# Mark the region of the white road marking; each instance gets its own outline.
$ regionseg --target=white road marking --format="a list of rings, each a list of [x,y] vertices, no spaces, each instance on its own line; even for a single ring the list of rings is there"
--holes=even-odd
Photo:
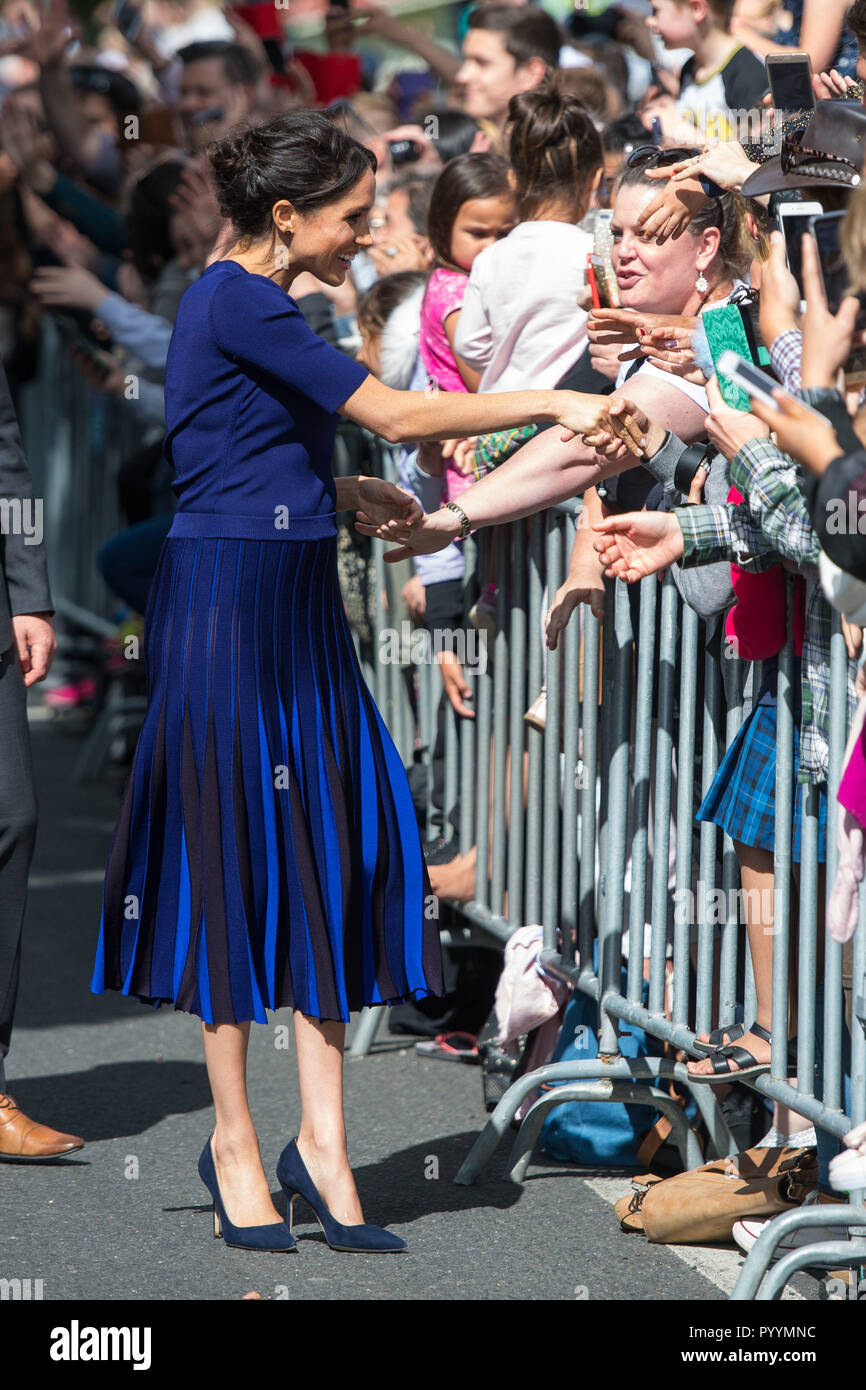
[[[670,1245],[665,1248],[696,1272],[727,1294],[732,1291],[742,1266],[743,1254],[735,1247]],[[631,1179],[619,1177],[584,1179],[585,1185],[613,1206],[622,1197],[632,1191]],[[803,1296],[788,1284],[781,1295],[784,1300],[806,1301]],[[641,1241],[646,1237],[622,1234],[622,1238],[634,1242]]]

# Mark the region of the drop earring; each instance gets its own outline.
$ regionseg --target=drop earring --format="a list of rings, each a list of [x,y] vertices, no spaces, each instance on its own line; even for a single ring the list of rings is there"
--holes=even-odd
[[[695,287],[698,292],[702,294],[708,290],[709,286],[703,272],[701,272],[695,282]]]

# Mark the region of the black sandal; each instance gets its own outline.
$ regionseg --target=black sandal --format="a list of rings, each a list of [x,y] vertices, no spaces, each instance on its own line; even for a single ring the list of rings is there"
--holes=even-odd
[[[748,1029],[744,1023],[735,1023],[725,1027],[719,1027],[710,1033],[707,1042],[696,1039],[692,1045],[692,1050],[705,1055],[710,1055],[722,1047],[734,1042],[752,1029]]]
[[[721,1080],[740,1081],[770,1071],[770,1063],[759,1064],[751,1053],[736,1043],[732,1042],[709,1054],[712,1060],[713,1072],[708,1074],[688,1073],[690,1083],[711,1084]],[[755,1022],[749,1030],[745,1030],[738,1036],[743,1036],[746,1031],[751,1032],[772,1046],[772,1034]],[[733,1071],[729,1063],[734,1061],[737,1069]]]

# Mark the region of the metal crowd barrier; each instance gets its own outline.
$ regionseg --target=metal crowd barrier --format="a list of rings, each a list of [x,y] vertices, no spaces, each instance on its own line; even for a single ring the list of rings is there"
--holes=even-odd
[[[115,631],[110,619],[119,602],[110,592],[97,568],[96,557],[102,543],[126,526],[118,505],[116,478],[121,462],[141,446],[141,426],[127,403],[91,390],[70,357],[49,314],[44,316],[41,324],[40,369],[36,377],[21,388],[17,403],[22,440],[33,483],[34,496],[43,499],[44,534],[49,577],[57,615],[99,638]]]
[[[565,578],[580,503],[572,503],[467,541],[467,570],[497,576],[496,630],[486,670],[463,670],[474,691],[474,721],[446,712],[445,835],[451,834],[448,813],[457,810],[459,851],[477,850],[474,898],[456,909],[490,940],[502,943],[522,924],[542,924],[545,968],[598,1002],[599,1058],[546,1065],[514,1082],[498,1105],[454,1178],[461,1186],[476,1182],[527,1095],[546,1082],[564,1083],[540,1095],[522,1121],[505,1169],[514,1182],[522,1181],[546,1113],[569,1100],[596,1100],[655,1107],[669,1117],[686,1168],[706,1161],[668,1085],[672,1079],[690,1091],[709,1132],[714,1157],[737,1152],[711,1085],[692,1085],[684,1064],[666,1056],[629,1059],[620,1054],[616,1023],[629,1020],[660,1042],[692,1054],[696,1034],[734,1022],[739,1002],[747,1022],[755,1017],[755,995],[733,844],[715,825],[695,822],[695,811],[742,719],[747,662],[737,660],[722,643],[717,620],[705,623],[681,600],[671,577],[645,579],[637,589],[608,582],[603,624],[585,608],[576,611],[555,654],[544,648],[540,613]],[[795,787],[791,755],[778,758],[773,946],[772,1069],[746,1083],[838,1137],[866,1118],[866,893],[855,939],[850,1115],[843,1108],[842,1030],[843,1026],[842,947],[827,935],[824,941],[823,1087],[815,1086],[818,931],[817,795],[813,787]],[[853,1193],[849,1205],[814,1206],[775,1218],[745,1262],[732,1298],[776,1298],[793,1271],[827,1261],[830,1268],[866,1263],[866,1193]],[[837,858],[835,797],[846,736],[846,652],[837,618],[831,644],[831,736],[826,891],[832,886]],[[788,1078],[787,1034],[792,807],[795,793],[804,797],[799,903],[797,1076]],[[760,1285],[777,1240],[792,1227],[847,1226],[856,1240],[811,1246],[786,1255]],[[415,665],[421,745],[432,750],[438,670],[433,662]],[[794,751],[791,645],[779,657],[778,746]],[[544,684],[548,698],[544,733],[526,725],[522,716]],[[368,1010],[355,1036],[355,1054],[369,1049],[382,1011]],[[525,758],[526,795],[517,774],[506,780],[512,753],[516,767]],[[626,990],[621,987],[624,930],[629,932]],[[405,709],[390,726],[401,735],[409,714]],[[649,959],[648,998],[644,1004],[644,958]],[[720,889],[724,919],[715,921]]]
[[[670,1047],[692,1053],[696,1034],[734,1021],[739,1002],[748,1021],[754,1017],[755,992],[739,909],[739,872],[731,843],[714,825],[695,823],[695,811],[743,717],[744,664],[722,653],[716,623],[705,624],[681,601],[671,578],[644,580],[638,590],[610,582],[603,625],[585,608],[576,611],[555,654],[544,646],[540,615],[565,576],[580,504],[569,503],[523,522],[480,532],[466,542],[466,584],[496,574],[496,635],[463,669],[474,691],[475,720],[459,719],[445,702],[443,834],[464,854],[476,847],[474,896],[456,907],[466,925],[443,936],[445,941],[500,946],[523,924],[542,924],[545,967],[598,1002],[599,1058],[550,1064],[516,1081],[498,1104],[454,1180],[475,1183],[525,1097],[545,1082],[564,1083],[541,1095],[522,1121],[506,1168],[513,1181],[522,1181],[544,1118],[552,1107],[574,1100],[610,1100],[656,1108],[668,1117],[685,1166],[696,1167],[704,1157],[668,1085],[672,1080],[691,1091],[717,1157],[736,1150],[711,1086],[691,1084],[684,1064],[668,1056],[627,1059],[620,1054],[616,1023],[629,1020]],[[792,759],[778,761],[775,854],[772,1063],[770,1073],[744,1082],[838,1137],[866,1118],[866,894],[854,942],[850,1115],[844,1112],[842,950],[828,935],[824,941],[823,1086],[815,1084],[818,935],[817,800],[814,789],[794,787]],[[121,528],[114,479],[119,462],[141,442],[129,409],[86,391],[50,323],[46,323],[42,371],[19,398],[22,434],[37,497],[42,497],[50,577],[58,615],[97,638],[111,631],[112,598],[94,563],[101,543]],[[442,684],[437,663],[418,651],[399,595],[409,570],[384,563],[384,546],[374,542],[375,619],[373,652],[362,653],[363,671],[404,762],[432,762]],[[837,1268],[866,1262],[866,1193],[853,1193],[849,1206],[812,1207],[775,1218],[748,1255],[732,1298],[776,1298],[793,1271],[819,1261]],[[792,803],[796,793],[804,798],[803,858],[800,866],[797,1077],[789,1080],[786,1060]],[[846,736],[846,650],[837,620],[832,641],[831,684],[832,716],[826,890],[836,874],[836,791]],[[832,1241],[787,1255],[763,1278],[780,1235],[807,1226],[848,1226],[853,1242]],[[793,749],[791,647],[779,660],[779,746]],[[361,1056],[371,1047],[383,1011],[366,1010],[354,1034],[352,1053]],[[522,716],[544,685],[548,696],[545,731],[527,726]],[[721,888],[726,917],[717,927],[708,908]],[[629,934],[626,990],[621,987],[624,930]],[[396,477],[395,451],[384,450],[383,472]],[[643,1004],[643,958],[649,959],[647,1003]],[[671,911],[681,902],[694,903],[694,914]],[[664,1011],[667,987],[672,987],[671,1018]],[[432,779],[428,774],[427,811],[432,812]]]

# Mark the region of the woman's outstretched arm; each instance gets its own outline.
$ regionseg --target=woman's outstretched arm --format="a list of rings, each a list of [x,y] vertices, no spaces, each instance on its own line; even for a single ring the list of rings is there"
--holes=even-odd
[[[608,430],[627,439],[637,451],[643,447],[640,432],[628,416],[613,424],[608,415],[609,400],[608,396],[583,394],[569,391],[531,390],[484,394],[408,391],[393,391],[370,374],[339,409],[340,413],[392,443],[461,438],[539,422],[553,422],[575,435],[594,435]]]
[[[592,442],[601,436],[563,441],[558,430],[547,430],[535,436],[502,465],[460,494],[458,505],[470,519],[472,528],[517,520],[575,496],[609,476],[639,465],[645,452],[654,453],[668,428],[688,443],[704,436],[706,411],[685,393],[651,375],[641,382],[638,375],[623,388],[629,398],[601,397],[609,409],[616,404],[628,419],[634,417],[641,426],[642,447],[622,448],[616,458],[600,453]],[[456,513],[444,508],[426,517],[410,538],[396,523],[379,529],[368,527],[362,513],[355,524],[362,533],[402,542],[401,549],[385,555],[392,562],[413,554],[431,553],[442,548],[459,532],[460,524]],[[497,399],[493,395],[469,398],[475,402]],[[505,393],[503,400],[528,393]],[[608,417],[616,424],[616,415]]]

